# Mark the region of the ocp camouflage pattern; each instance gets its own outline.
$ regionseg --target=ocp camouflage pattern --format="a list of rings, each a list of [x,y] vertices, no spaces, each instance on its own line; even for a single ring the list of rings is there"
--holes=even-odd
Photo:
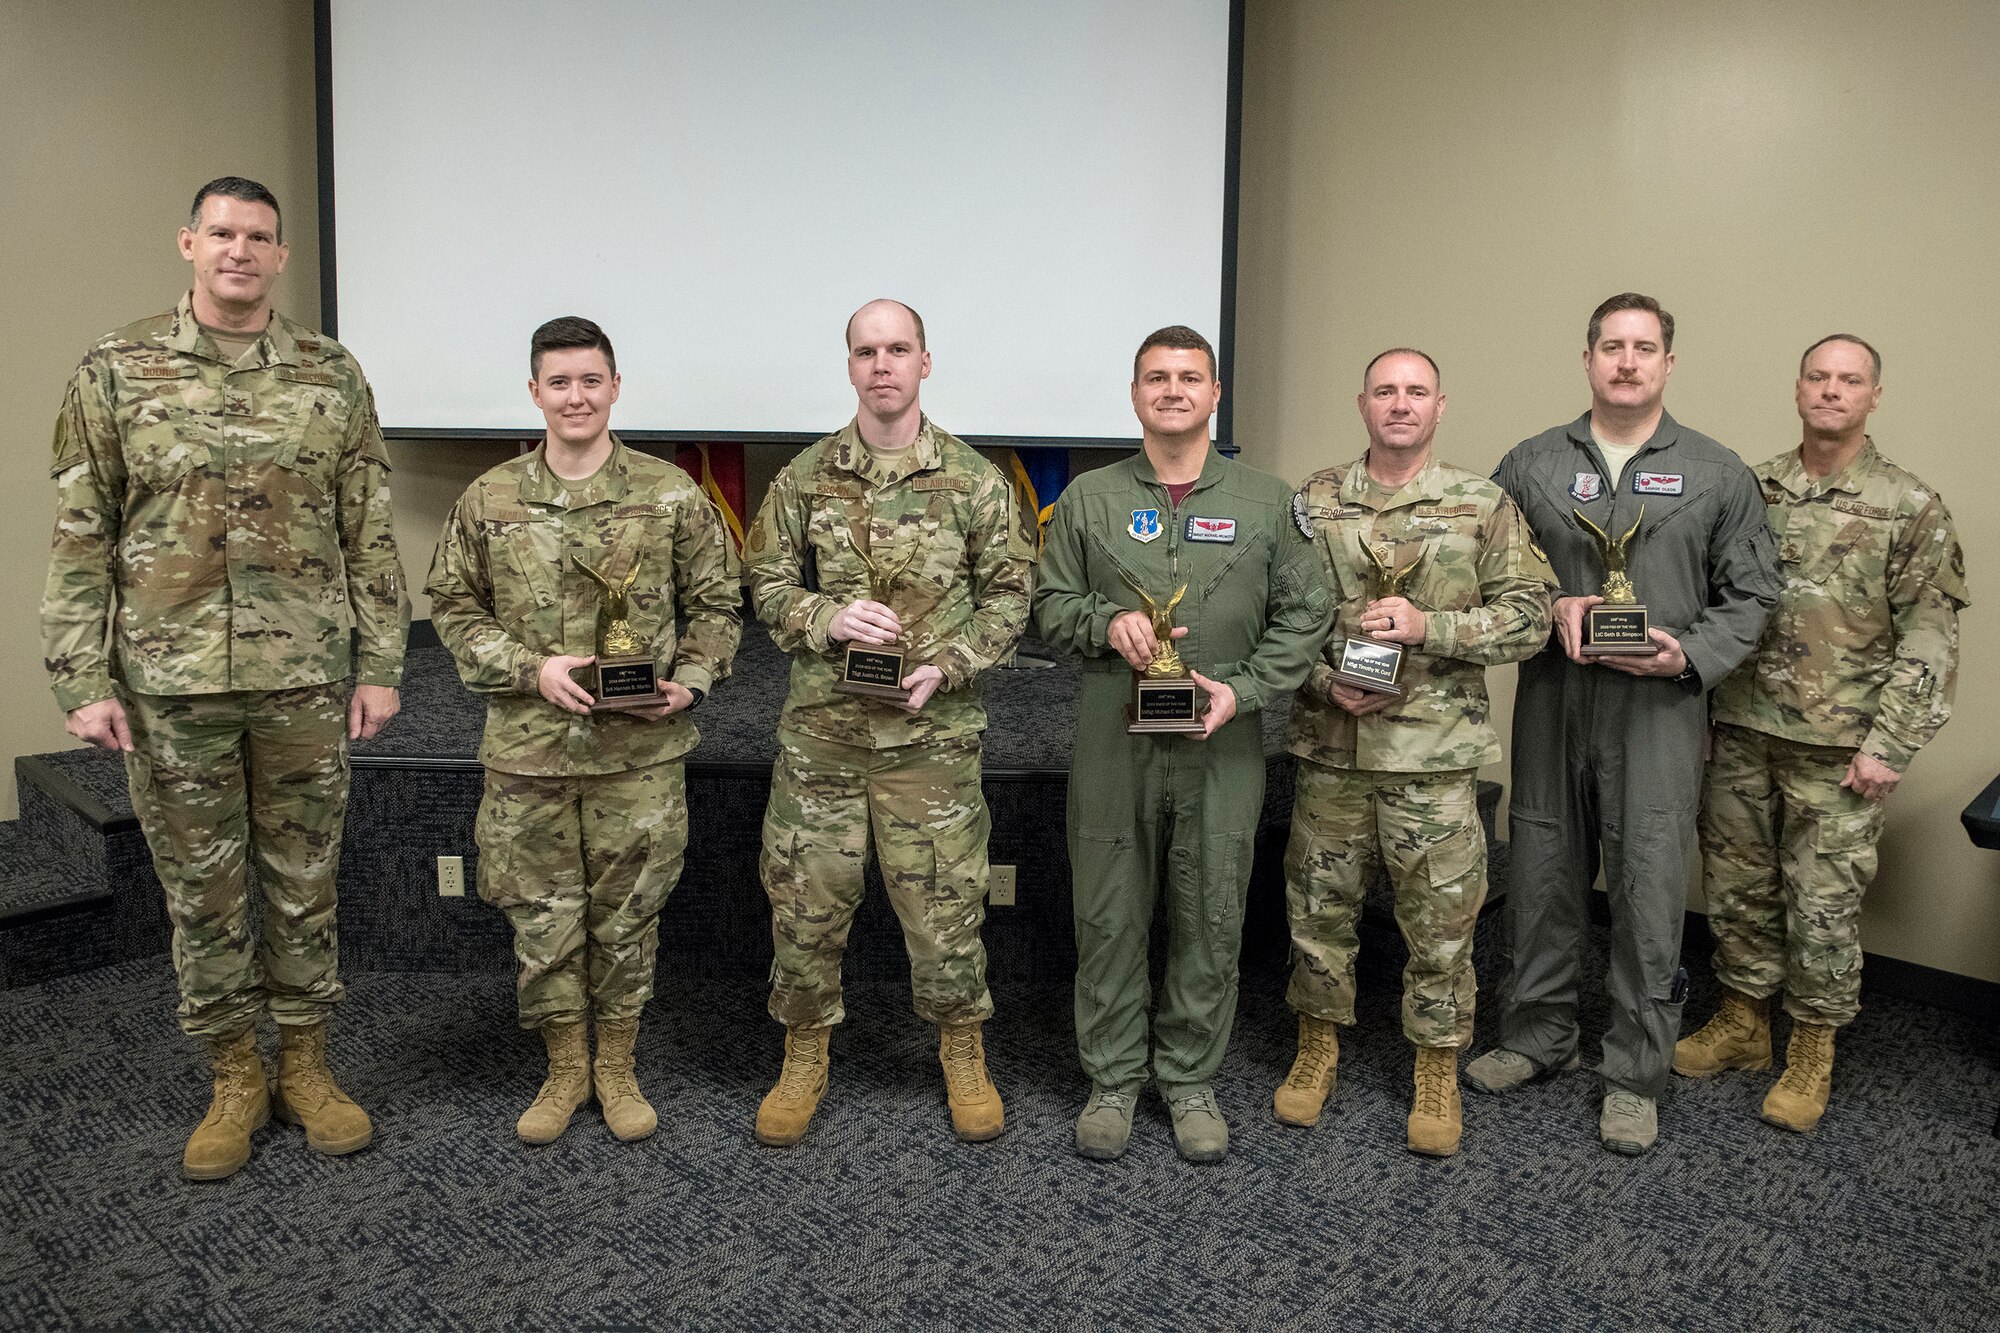
[[[1026,625],[1037,541],[1035,523],[998,469],[926,418],[912,447],[886,461],[871,455],[852,423],[798,454],[775,478],[746,539],[745,566],[757,614],[793,661],[782,726],[828,740],[879,749],[978,733],[987,722],[975,678],[1007,657]],[[891,603],[903,625],[907,667],[935,664],[945,676],[938,693],[915,715],[887,702],[834,692],[845,647],[830,640],[827,627],[841,606],[871,596],[870,578],[857,547],[884,570],[907,566]]]
[[[52,471],[58,487],[58,513],[43,607],[46,664],[58,702],[66,711],[112,697],[114,680],[153,696],[284,689],[347,679],[385,687],[399,684],[409,609],[393,539],[387,458],[367,383],[345,349],[274,312],[266,331],[239,364],[230,364],[196,322],[189,294],[174,311],[123,327],[94,345],[71,380],[55,427]]]
[[[1716,720],[1805,743],[1859,749],[1900,773],[1949,718],[1958,664],[1958,610],[1969,603],[1962,550],[1943,500],[1912,474],[1881,456],[1871,440],[1856,459],[1835,476],[1808,479],[1797,447],[1756,467],[1782,564],[1783,588],[1756,650],[1716,690],[1710,707]]]
[[[1290,753],[1323,765],[1386,772],[1423,772],[1474,768],[1500,759],[1499,737],[1491,721],[1484,667],[1526,659],[1541,649],[1549,634],[1554,576],[1512,501],[1491,481],[1435,459],[1414,479],[1392,495],[1369,479],[1364,459],[1316,472],[1301,486],[1295,507],[1318,550],[1329,586],[1338,602],[1336,622],[1310,675],[1295,695],[1288,732]],[[1373,545],[1395,570],[1419,560],[1405,596],[1427,615],[1425,643],[1406,649],[1399,683],[1403,697],[1377,713],[1358,719],[1333,703],[1328,690],[1345,641],[1371,598],[1372,567],[1361,543]]]

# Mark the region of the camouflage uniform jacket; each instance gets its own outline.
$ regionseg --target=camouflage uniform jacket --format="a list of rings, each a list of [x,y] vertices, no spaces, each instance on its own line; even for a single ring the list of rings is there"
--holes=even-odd
[[[686,710],[658,722],[614,711],[580,716],[549,703],[538,691],[541,668],[552,655],[594,655],[603,593],[572,561],[579,557],[617,585],[638,565],[644,569],[629,598],[629,623],[673,682],[704,693],[729,673],[739,640],[740,586],[730,574],[722,524],[711,503],[686,473],[669,462],[628,450],[614,436],[611,456],[595,476],[573,491],[547,469],[544,447],[495,467],[473,482],[448,517],[427,582],[435,625],[469,690],[490,696],[479,759],[490,770],[536,776],[612,774],[671,760],[695,748],[699,735]]]
[[[1493,482],[1435,459],[1396,493],[1388,494],[1368,476],[1365,458],[1313,474],[1296,495],[1295,510],[1302,527],[1309,527],[1338,604],[1336,626],[1355,626],[1370,599],[1373,568],[1361,546],[1366,541],[1397,570],[1416,562],[1405,596],[1426,615],[1425,643],[1406,649],[1400,680],[1404,696],[1382,711],[1358,719],[1331,702],[1329,690],[1345,636],[1333,633],[1293,704],[1287,737],[1291,753],[1333,767],[1391,772],[1421,772],[1473,768],[1501,758],[1485,683],[1485,666],[1523,660],[1540,650],[1549,633],[1554,576],[1512,501]]]
[[[884,463],[865,447],[853,422],[801,452],[775,478],[748,535],[744,559],[756,611],[794,663],[780,726],[824,739],[874,750],[979,733],[987,722],[975,678],[1008,656],[1027,623],[1035,551],[1034,520],[1015,502],[1013,489],[994,466],[925,418],[913,446]],[[845,650],[827,632],[841,606],[874,596],[862,551],[885,573],[903,569],[888,603],[901,620],[908,667],[935,664],[945,676],[937,694],[915,715],[889,702],[836,693],[833,688]]]
[[[1711,705],[1718,721],[1809,744],[1859,749],[1900,773],[1949,717],[1958,660],[1958,609],[1969,604],[1962,551],[1942,498],[1914,476],[1881,456],[1871,441],[1849,466],[1829,478],[1809,479],[1796,447],[1755,468],[1778,544],[1785,584],[1755,653],[1719,686]]]
[[[1109,644],[1108,627],[1115,615],[1142,607],[1134,582],[1163,604],[1178,586],[1187,589],[1172,621],[1189,632],[1175,643],[1187,666],[1231,687],[1244,717],[1298,687],[1321,647],[1332,609],[1317,557],[1291,519],[1289,488],[1280,480],[1227,458],[1211,445],[1200,477],[1177,511],[1144,451],[1074,478],[1055,505],[1036,601],[1036,624],[1050,645],[1081,656],[1086,696],[1094,693],[1089,672],[1122,677],[1114,694],[1123,697],[1131,668]]]
[[[141,694],[172,695],[284,689],[346,680],[398,686],[409,610],[393,538],[387,460],[368,385],[345,349],[276,313],[242,365],[231,365],[195,321],[189,293],[174,310],[109,333],[86,354],[68,389],[53,435],[58,512],[43,608],[46,667],[64,711],[112,697],[114,678]]]

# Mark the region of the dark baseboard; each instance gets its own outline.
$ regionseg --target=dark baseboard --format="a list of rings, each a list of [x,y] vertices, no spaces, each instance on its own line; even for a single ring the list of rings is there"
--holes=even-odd
[[[1864,1003],[1871,992],[1990,1022],[2000,1021],[2000,984],[1864,951],[1863,971]],[[1683,953],[1707,958],[1715,946],[1705,914],[1689,911],[1684,919]],[[1591,919],[1599,925],[1609,925],[1608,899],[1601,891],[1590,894]]]

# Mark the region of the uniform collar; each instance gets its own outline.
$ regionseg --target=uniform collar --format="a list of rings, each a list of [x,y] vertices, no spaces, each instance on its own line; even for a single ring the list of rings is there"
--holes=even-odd
[[[1664,409],[1654,432],[1641,446],[1635,458],[1655,449],[1664,449],[1677,442],[1681,429],[1670,413]],[[1580,447],[1588,449],[1594,445],[1590,422],[1591,413],[1587,411],[1567,427],[1568,438]]]
[[[539,445],[526,462],[524,473],[519,484],[519,497],[525,503],[550,505],[572,509],[623,499],[629,487],[628,452],[614,433],[612,437],[612,451],[604,464],[587,485],[574,489],[569,487],[549,469],[546,458],[546,441]]]
[[[1812,492],[1841,491],[1859,495],[1867,476],[1877,469],[1881,458],[1870,436],[1866,436],[1864,447],[1846,467],[1824,478],[1815,479],[1808,476],[1804,468],[1802,447],[1795,448],[1780,456],[1771,467],[1770,476],[1792,494],[1802,496]]]
[[[1195,483],[1194,490],[1198,492],[1220,480],[1228,466],[1228,462],[1211,441],[1207,448],[1202,470]],[[1141,480],[1164,487],[1166,483],[1160,482],[1151,460],[1142,447],[1133,456],[1135,472]]]
[[[1443,498],[1443,483],[1440,462],[1433,453],[1419,473],[1389,496],[1388,501],[1379,507],[1385,510],[1423,501],[1435,503]],[[1343,504],[1363,504],[1371,493],[1379,493],[1382,488],[1368,473],[1366,453],[1347,470],[1341,486],[1340,499]]]
[[[833,466],[876,485],[892,484],[916,473],[934,470],[941,464],[942,448],[939,431],[925,415],[915,440],[906,450],[899,451],[892,460],[879,460],[860,437],[857,418],[851,420],[837,435],[831,461]]]
[[[172,322],[165,344],[174,351],[225,364],[230,363],[196,319],[192,306],[192,289],[184,293],[172,315]],[[274,309],[257,346],[263,365],[300,365],[302,356],[295,333],[289,321]]]

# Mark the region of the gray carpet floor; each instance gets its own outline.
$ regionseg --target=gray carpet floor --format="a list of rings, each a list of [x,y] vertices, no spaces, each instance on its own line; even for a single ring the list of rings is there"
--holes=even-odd
[[[1784,1135],[1754,1118],[1769,1076],[1738,1074],[1675,1089],[1654,1154],[1628,1161],[1597,1147],[1595,1081],[1568,1074],[1502,1100],[1466,1093],[1467,1142],[1453,1160],[1418,1159],[1402,1148],[1411,1055],[1396,1029],[1393,947],[1363,966],[1363,1022],[1345,1041],[1340,1090],[1315,1131],[1275,1125],[1267,1097],[1287,1066],[1293,1029],[1276,972],[1250,975],[1219,1093],[1236,1135],[1227,1161],[1198,1169],[1176,1159],[1163,1109],[1149,1096],[1127,1158],[1097,1165],[1071,1155],[1071,1121],[1083,1093],[1063,990],[1001,987],[988,1047],[1010,1126],[995,1143],[963,1146],[950,1137],[930,1036],[893,984],[849,992],[850,1021],[835,1035],[833,1088],[802,1147],[760,1149],[748,1125],[779,1059],[760,984],[663,978],[641,1038],[641,1078],[662,1113],[662,1130],[643,1145],[618,1145],[589,1107],[555,1146],[528,1150],[510,1132],[539,1079],[539,1043],[513,1026],[510,981],[496,974],[355,975],[332,1042],[340,1076],[376,1117],[376,1143],[349,1159],[316,1158],[293,1128],[260,1131],[252,1164],[230,1181],[196,1186],[178,1178],[178,1152],[208,1098],[196,1047],[176,1033],[167,960],[142,960],[0,994],[8,1051],[0,1077],[0,1326],[7,1328],[1089,1328],[1980,1329],[2000,1324],[2000,1143],[1989,1134],[2000,1085],[1995,1036],[1973,1021],[1881,998],[1843,1038],[1834,1109],[1815,1136]],[[1712,982],[1700,974],[1691,1015],[1712,1008]]]

